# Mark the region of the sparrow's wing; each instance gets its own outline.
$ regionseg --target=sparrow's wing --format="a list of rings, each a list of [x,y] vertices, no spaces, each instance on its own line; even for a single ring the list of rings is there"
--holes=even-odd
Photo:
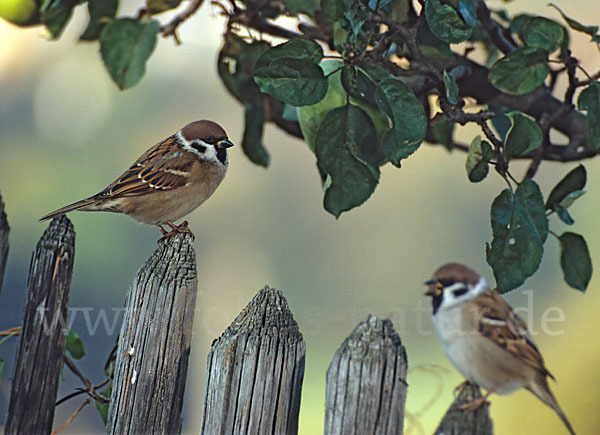
[[[529,333],[526,323],[522,320],[496,291],[492,290],[488,290],[468,303],[474,304],[479,317],[479,329],[480,333],[524,362],[546,375],[552,376],[545,367],[541,354],[531,339]]]
[[[178,151],[176,136],[171,136],[148,150],[126,171],[114,182],[105,189],[97,194],[92,198],[101,199],[128,196],[139,196],[154,192],[174,189],[185,185],[189,181],[190,169],[196,161],[195,157],[190,153]]]

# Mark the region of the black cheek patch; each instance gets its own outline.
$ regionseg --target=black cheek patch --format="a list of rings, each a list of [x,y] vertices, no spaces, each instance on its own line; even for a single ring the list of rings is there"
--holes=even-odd
[[[196,142],[192,142],[191,146],[195,149],[201,154],[203,154],[206,152],[207,148],[207,147],[203,145]]]
[[[219,161],[224,165],[226,164],[227,156],[226,149],[224,148],[217,148],[216,150],[216,154]]]

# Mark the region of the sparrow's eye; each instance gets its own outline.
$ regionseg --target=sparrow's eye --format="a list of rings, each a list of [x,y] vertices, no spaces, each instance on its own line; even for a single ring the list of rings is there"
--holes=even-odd
[[[453,294],[455,297],[459,297],[467,293],[468,291],[469,290],[465,287],[461,287],[453,290]]]
[[[453,279],[449,278],[450,279],[439,279],[438,282],[444,286],[442,287],[447,287],[451,286],[457,282]]]
[[[207,143],[212,144],[216,143],[217,140],[212,136],[209,135],[204,138],[204,141]]]

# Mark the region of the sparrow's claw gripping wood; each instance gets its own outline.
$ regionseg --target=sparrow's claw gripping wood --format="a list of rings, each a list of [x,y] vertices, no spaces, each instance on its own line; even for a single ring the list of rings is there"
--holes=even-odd
[[[488,400],[486,400],[489,395],[493,393],[493,390],[489,390],[485,395],[477,399],[475,399],[465,403],[459,407],[460,410],[467,411],[474,411],[481,407],[490,403]]]
[[[177,234],[181,233],[185,233],[191,235],[193,241],[196,238],[188,226],[188,221],[183,221],[179,226],[174,224],[171,222],[165,222],[165,224],[171,228],[171,231],[167,231],[159,225],[157,225],[163,234],[163,236],[158,241],[158,243],[162,242],[167,239]]]

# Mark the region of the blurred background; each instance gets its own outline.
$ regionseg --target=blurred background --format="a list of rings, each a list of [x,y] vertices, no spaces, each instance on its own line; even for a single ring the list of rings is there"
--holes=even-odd
[[[300,434],[322,434],[326,369],[336,349],[357,324],[370,313],[392,320],[407,350],[409,362],[406,434],[431,433],[453,399],[453,388],[463,380],[447,360],[432,329],[423,283],[444,261],[466,262],[494,283],[485,259],[485,241],[490,241],[489,206],[506,184],[494,172],[481,184],[469,183],[464,167],[466,155],[426,144],[399,169],[386,165],[374,195],[364,205],[335,219],[322,208],[322,192],[314,157],[305,144],[268,125],[263,140],[272,157],[268,170],[251,164],[239,147],[231,148],[229,173],[215,196],[188,218],[196,237],[199,282],[190,370],[185,396],[184,433],[198,433],[202,407],[206,356],[210,345],[265,283],[283,291],[308,345],[300,419]],[[46,41],[37,28],[21,30],[0,20],[0,188],[11,228],[10,254],[0,300],[0,329],[21,325],[30,253],[47,224],[38,222],[39,217],[55,208],[98,192],[126,169],[143,151],[192,120],[209,118],[223,125],[234,143],[241,143],[243,112],[218,79],[215,66],[224,25],[217,10],[207,4],[179,28],[182,45],[160,38],[141,84],[121,93],[111,81],[100,59],[97,44],[76,42],[86,23],[86,9],[81,7],[59,42]],[[600,347],[597,308],[600,303],[600,278],[595,274],[585,295],[566,286],[560,270],[558,241],[549,236],[540,270],[525,285],[505,296],[524,316],[557,382],[550,385],[578,434],[597,433],[600,416],[591,410],[600,407]],[[80,309],[73,317],[73,329],[81,335],[88,354],[77,364],[95,383],[103,379],[103,363],[118,334],[125,295],[139,267],[154,250],[160,234],[156,228],[140,225],[125,216],[99,213],[71,213],[78,237],[70,308]],[[527,391],[507,396],[492,396],[492,415],[497,433],[566,433],[556,414]],[[596,269],[600,268],[600,233],[595,231],[600,213],[600,159],[584,162],[588,172],[587,194],[571,208],[576,222],[571,230],[585,235]],[[0,357],[7,360],[0,389],[0,423],[6,417],[17,339],[0,344]],[[557,2],[565,13],[586,24],[597,24],[600,8],[597,1]],[[62,433],[103,433],[103,424],[94,406],[88,406]],[[536,179],[545,195],[575,164],[543,163]],[[600,65],[598,50],[580,35],[573,35],[575,54],[589,71],[597,71]],[[560,18],[543,0],[510,3],[490,2],[490,6]],[[83,400],[82,396],[59,406],[54,425],[59,428]],[[59,397],[71,392],[79,382],[65,370]],[[134,14],[139,2],[125,2],[119,14]],[[550,229],[560,234],[568,228],[553,216]],[[479,131],[463,128],[458,137],[467,142]],[[515,165],[514,174],[520,177],[527,167]],[[104,311],[109,323],[96,323]],[[170,16],[157,17],[164,23]]]

